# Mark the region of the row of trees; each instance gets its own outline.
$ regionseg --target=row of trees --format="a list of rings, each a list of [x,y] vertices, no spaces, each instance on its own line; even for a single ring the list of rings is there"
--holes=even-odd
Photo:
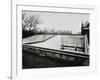
[[[50,35],[54,34],[59,35],[72,34],[72,31],[66,30],[54,30],[56,29],[49,30],[46,28],[42,30],[39,30],[38,34],[46,34],[44,35],[48,34],[46,35],[50,34],[48,35],[52,34]]]

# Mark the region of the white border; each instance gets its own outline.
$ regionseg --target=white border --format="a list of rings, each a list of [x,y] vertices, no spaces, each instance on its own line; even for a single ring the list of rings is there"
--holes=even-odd
[[[29,78],[39,78],[48,77],[65,76],[80,75],[84,75],[91,74],[95,73],[97,69],[96,66],[96,56],[97,52],[96,47],[96,33],[95,35],[96,29],[96,22],[95,24],[96,18],[96,9],[92,7],[82,7],[72,6],[58,5],[60,6],[54,5],[56,6],[49,4],[51,5],[39,5],[33,4],[32,6],[32,3],[30,4],[27,3],[26,5],[21,3],[22,4],[18,4],[14,3],[11,5],[13,6],[12,11],[12,78],[13,80],[17,79],[21,79],[21,80]],[[57,68],[35,69],[22,70],[21,67],[22,69],[22,62],[21,64],[22,60],[21,45],[22,44],[21,41],[21,11],[23,10],[27,10],[44,11],[49,11],[60,12],[64,12],[81,13],[86,13],[90,14],[90,34],[91,32],[90,37],[90,45],[91,43],[90,50],[90,66],[86,67],[71,67]]]

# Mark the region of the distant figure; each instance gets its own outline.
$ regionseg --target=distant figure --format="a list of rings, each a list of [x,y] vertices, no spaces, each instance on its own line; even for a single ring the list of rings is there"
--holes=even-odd
[[[77,46],[75,46],[75,51],[77,51]]]
[[[64,49],[64,47],[65,46],[61,45],[61,49]]]

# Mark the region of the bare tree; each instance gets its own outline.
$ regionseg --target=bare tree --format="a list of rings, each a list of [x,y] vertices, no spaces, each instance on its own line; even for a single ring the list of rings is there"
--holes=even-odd
[[[36,31],[37,29],[37,25],[41,22],[39,20],[39,16],[37,15],[27,15],[26,13],[22,13],[22,30],[31,31]]]

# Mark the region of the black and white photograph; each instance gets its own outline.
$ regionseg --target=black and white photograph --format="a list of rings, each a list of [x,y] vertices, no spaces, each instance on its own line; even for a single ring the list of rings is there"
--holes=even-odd
[[[26,10],[22,10],[21,14],[22,16],[22,69],[26,69],[43,68],[48,68],[67,67],[78,67],[89,66],[90,64],[90,53],[89,55],[90,47],[90,15],[87,13],[82,13],[66,12],[62,12],[44,11]]]

